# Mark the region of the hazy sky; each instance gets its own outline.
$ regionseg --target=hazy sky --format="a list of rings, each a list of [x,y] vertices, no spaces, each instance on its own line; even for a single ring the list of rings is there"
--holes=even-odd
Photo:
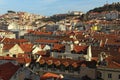
[[[46,15],[46,16],[55,14],[60,13],[65,13],[69,11],[78,11],[87,12],[87,11],[96,7],[103,6],[106,2],[110,3],[115,2],[120,2],[120,0],[0,0],[0,14],[6,13],[8,9],[9,10],[18,11],[23,11],[37,14]]]

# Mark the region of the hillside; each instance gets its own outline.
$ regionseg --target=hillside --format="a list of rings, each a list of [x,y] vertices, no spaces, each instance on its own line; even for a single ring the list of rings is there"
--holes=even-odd
[[[90,12],[98,12],[111,11],[115,11],[115,10],[120,12],[120,2],[116,2],[118,3],[106,4],[104,6],[95,8],[89,11],[88,10],[88,14]]]

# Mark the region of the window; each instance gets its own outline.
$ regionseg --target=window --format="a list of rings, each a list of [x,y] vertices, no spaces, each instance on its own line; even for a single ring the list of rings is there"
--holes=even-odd
[[[100,72],[98,72],[98,77],[101,78],[102,77],[102,73]]]
[[[118,76],[118,79],[120,79],[120,73]]]
[[[112,74],[110,72],[108,75],[108,78],[112,78]]]

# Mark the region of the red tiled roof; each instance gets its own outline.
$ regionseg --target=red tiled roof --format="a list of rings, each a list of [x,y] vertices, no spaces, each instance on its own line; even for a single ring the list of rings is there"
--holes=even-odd
[[[67,35],[74,35],[76,34],[72,31],[68,31],[64,33]]]
[[[29,58],[16,58],[15,60],[19,62],[17,63],[24,64],[31,62],[31,59]]]
[[[18,56],[18,58],[28,58],[29,56],[29,54],[21,53],[19,53]]]
[[[87,65],[83,63],[82,65],[81,63],[81,67],[86,67]]]
[[[65,49],[65,45],[61,44],[54,44],[53,49],[54,50],[58,50],[59,51]]]
[[[73,62],[72,66],[76,68],[77,66],[78,68],[78,63],[77,62]]]
[[[52,32],[46,32],[34,31],[33,34],[38,35],[52,35]]]
[[[2,39],[4,38],[0,39],[4,41],[1,41],[4,43],[8,43],[12,40],[9,38]]]
[[[73,50],[78,53],[78,52],[86,50],[88,46],[84,46],[74,45],[74,46]]]
[[[72,38],[68,38],[70,37],[68,36],[64,37],[59,37],[59,40],[62,41],[73,41],[73,39]]]
[[[69,59],[61,59],[49,57],[41,57],[41,59],[39,61],[40,65],[41,64],[47,63],[48,65],[51,64],[55,64],[57,66],[61,65],[61,64],[65,66],[65,67],[72,66],[75,68],[78,68],[76,67],[83,65],[81,64],[85,64],[88,68],[91,64],[93,67],[94,62],[90,61],[92,62],[82,61],[75,60]],[[49,60],[50,60],[50,61],[49,62]]]
[[[45,44],[41,44],[41,48],[42,50],[45,46]]]
[[[40,77],[40,80],[46,80],[50,78],[60,78],[60,76],[56,74],[52,73],[48,73],[50,72],[46,73]]]
[[[116,59],[117,57],[111,56],[107,56],[109,57],[105,58],[105,61],[108,63],[106,64],[108,65],[104,66],[101,65],[97,67],[103,67],[115,69],[119,69],[120,68],[120,64],[119,61],[118,63]],[[118,58],[119,58],[120,57],[118,57]]]
[[[46,63],[45,62],[45,60],[44,59],[40,59],[39,63],[42,64]]]
[[[70,62],[67,61],[63,62],[63,65],[66,67],[70,66],[69,65],[69,63]]]
[[[16,58],[7,56],[1,57],[0,55],[0,60],[14,60],[19,62],[17,63],[24,64],[31,62],[31,58],[27,57],[20,57]]]
[[[15,44],[4,44],[3,49],[4,50],[8,50],[12,48]]]
[[[9,62],[10,63],[7,63],[0,65],[0,78],[4,80],[10,80],[10,79],[20,67],[19,66],[15,66],[15,65]]]
[[[45,62],[49,65],[50,65],[54,62],[52,60],[48,60]]]
[[[24,43],[24,42],[28,42],[28,40],[25,39],[15,39],[13,38],[11,39],[11,38],[6,38],[4,39],[2,38],[0,39],[0,41],[2,41],[3,43],[15,44],[15,43]],[[3,40],[3,41],[2,40]]]
[[[28,42],[28,40],[26,39],[19,39],[17,40],[19,44],[20,43]]]
[[[119,69],[120,68],[120,64],[116,62],[112,61],[107,65],[107,68],[115,68]]]
[[[58,66],[62,63],[58,60],[53,63],[57,66]]]
[[[93,35],[93,38],[96,40],[102,40],[104,45],[107,38],[108,39],[106,44],[109,45],[120,45],[120,42],[117,42],[118,39],[119,41],[119,36],[114,34],[105,34],[101,33],[97,33]]]
[[[98,61],[98,57],[92,57],[92,60]]]
[[[13,57],[8,56],[4,56],[4,60],[15,60],[15,58]]]
[[[33,44],[20,44],[20,46],[25,53],[33,51],[32,50]]]
[[[0,60],[3,60],[5,58],[2,56],[0,56]]]
[[[42,55],[46,55],[46,51],[39,51],[35,54]]]
[[[6,56],[0,56],[0,60],[15,60],[15,58],[14,57]]]

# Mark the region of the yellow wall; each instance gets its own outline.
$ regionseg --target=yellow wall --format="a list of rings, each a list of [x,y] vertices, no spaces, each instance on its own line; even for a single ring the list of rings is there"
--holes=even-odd
[[[16,54],[17,55],[19,53],[24,53],[24,52],[17,43],[16,45],[12,47],[9,51],[11,55]]]

